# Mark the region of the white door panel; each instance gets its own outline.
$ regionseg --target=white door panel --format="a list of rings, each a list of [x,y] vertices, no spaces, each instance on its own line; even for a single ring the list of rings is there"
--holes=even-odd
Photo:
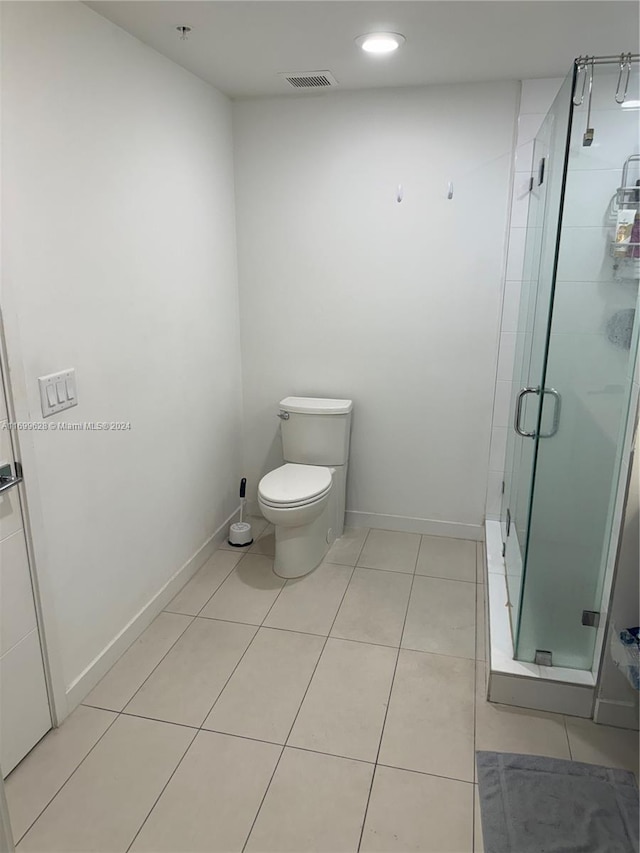
[[[51,727],[51,722],[38,631],[34,630],[0,659],[1,708],[0,721],[0,764],[5,775],[9,773]]]
[[[17,488],[13,488],[0,494],[0,541],[23,528],[23,523],[19,496]],[[14,460],[9,430],[4,428],[6,421],[0,420],[0,466],[8,463],[12,465],[12,472]],[[0,392],[0,407],[3,402],[2,394]]]
[[[26,545],[23,533],[21,530],[0,542],[0,656],[2,656],[37,627],[36,618]]]
[[[0,494],[0,765],[4,774],[8,774],[52,726],[31,575],[24,523],[18,485],[14,485]],[[14,452],[9,431],[2,428],[7,419],[7,407],[0,369],[0,465],[10,464],[12,476],[16,473]]]

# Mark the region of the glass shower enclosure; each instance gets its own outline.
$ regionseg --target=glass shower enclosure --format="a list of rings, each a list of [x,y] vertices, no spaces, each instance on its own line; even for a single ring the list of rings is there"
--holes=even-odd
[[[640,273],[640,93],[637,57],[580,58],[564,82],[534,142],[525,256],[514,370],[501,521],[515,658],[577,669],[592,669],[598,616],[602,606],[604,575],[638,346],[638,288]]]

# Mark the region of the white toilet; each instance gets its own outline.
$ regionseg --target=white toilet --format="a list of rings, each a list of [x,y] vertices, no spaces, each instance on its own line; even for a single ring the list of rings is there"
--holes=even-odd
[[[258,503],[264,517],[275,526],[275,551],[274,572],[281,577],[290,578],[306,575],[319,565],[333,541],[342,535],[344,526],[346,481],[351,420],[352,400],[288,397],[280,401],[281,434],[285,464],[264,476],[258,485]]]

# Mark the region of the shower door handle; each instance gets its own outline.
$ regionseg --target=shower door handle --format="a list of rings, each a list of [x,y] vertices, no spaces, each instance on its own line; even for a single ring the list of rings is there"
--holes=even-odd
[[[558,432],[560,420],[561,408],[561,397],[558,391],[553,388],[545,388],[542,394],[551,394],[554,399],[554,412],[551,430],[547,433],[540,433],[540,438],[551,438]]]
[[[514,428],[516,433],[522,437],[531,438],[535,438],[536,434],[535,430],[530,432],[522,429],[520,425],[523,403],[527,394],[540,394],[540,387],[525,387],[518,392],[516,403],[514,419]]]

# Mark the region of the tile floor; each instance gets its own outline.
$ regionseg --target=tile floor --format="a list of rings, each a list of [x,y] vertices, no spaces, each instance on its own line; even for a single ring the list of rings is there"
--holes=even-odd
[[[255,520],[257,540],[246,553],[225,547],[216,552],[58,730],[50,732],[8,778],[6,788],[18,850],[174,853],[248,851],[282,853],[341,853],[345,851],[425,851],[429,853],[480,853],[482,846],[474,764],[474,748],[534,753],[637,769],[638,735],[572,718],[487,704],[484,698],[485,652],[481,545],[472,542],[367,529],[348,529],[312,576],[284,582],[272,574],[273,533],[263,520]]]

